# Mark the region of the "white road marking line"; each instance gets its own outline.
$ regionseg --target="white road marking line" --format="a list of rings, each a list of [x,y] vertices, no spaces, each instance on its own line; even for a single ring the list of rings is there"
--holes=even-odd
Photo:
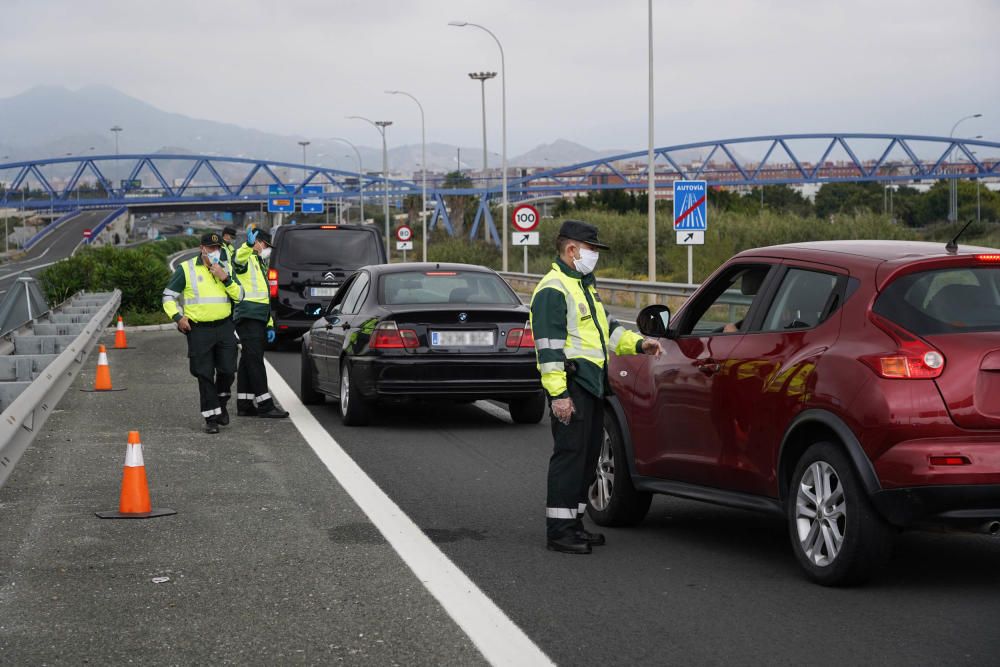
[[[302,436],[335,478],[372,522],[415,575],[471,640],[487,660],[494,665],[553,665],[552,661],[521,629],[454,564],[351,458],[301,402],[298,397],[272,365],[265,360],[271,391],[285,409]]]
[[[490,415],[507,423],[513,423],[513,421],[508,410],[501,407],[491,402],[483,400],[473,402],[474,406]]]
[[[31,271],[36,269],[43,268],[56,264],[59,261],[50,262],[38,265],[26,267],[17,271],[1,275],[0,276],[0,281],[11,276],[19,275],[19,274],[27,271]]]

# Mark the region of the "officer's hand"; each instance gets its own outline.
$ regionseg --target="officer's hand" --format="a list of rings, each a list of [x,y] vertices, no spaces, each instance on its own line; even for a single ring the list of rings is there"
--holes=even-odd
[[[223,268],[221,264],[212,264],[209,268],[212,274],[219,280],[224,282],[228,279],[228,275],[227,271]]]
[[[185,316],[180,318],[177,322],[177,327],[179,331],[183,333],[187,333],[191,331],[191,324],[189,318]]]
[[[563,424],[568,425],[572,416],[575,411],[575,407],[571,398],[565,398],[552,400],[551,407],[554,416]]]
[[[276,331],[272,328],[267,328],[267,343],[274,343],[276,339]]]
[[[247,231],[246,236],[246,242],[248,246],[253,246],[257,238],[258,230],[254,228],[252,228]]]
[[[642,343],[642,350],[645,354],[657,356],[661,355],[663,351],[659,341],[651,338],[645,338]]]

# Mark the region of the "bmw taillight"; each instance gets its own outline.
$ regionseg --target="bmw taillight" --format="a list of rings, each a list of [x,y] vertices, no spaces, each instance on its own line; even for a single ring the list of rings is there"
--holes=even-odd
[[[506,346],[510,348],[533,348],[535,344],[530,324],[526,323],[525,327],[512,329],[508,332]]]
[[[931,379],[939,377],[943,371],[946,359],[943,354],[924,340],[883,317],[873,313],[870,316],[871,321],[894,340],[897,346],[897,351],[885,354],[863,356],[860,360],[882,377],[892,379]]]
[[[392,349],[415,348],[419,347],[419,341],[416,332],[410,329],[399,329],[394,321],[385,321],[376,326],[371,336],[369,347],[372,349]]]
[[[276,298],[278,295],[278,273],[277,269],[271,268],[268,269],[267,278],[269,289],[269,294],[271,298]]]

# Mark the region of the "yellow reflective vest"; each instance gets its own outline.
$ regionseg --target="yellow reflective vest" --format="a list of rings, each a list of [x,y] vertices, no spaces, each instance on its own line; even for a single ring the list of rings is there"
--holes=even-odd
[[[163,309],[172,320],[177,321],[184,315],[194,322],[213,322],[230,317],[232,310],[232,303],[243,300],[244,288],[230,275],[225,283],[218,280],[204,264],[199,256],[179,264],[163,293]],[[183,300],[183,307],[177,303],[178,296]]]

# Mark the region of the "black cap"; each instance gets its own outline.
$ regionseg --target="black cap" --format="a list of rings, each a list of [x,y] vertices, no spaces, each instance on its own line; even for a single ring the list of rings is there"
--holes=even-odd
[[[221,246],[222,242],[222,238],[218,233],[214,232],[210,232],[202,235],[200,240],[202,245],[209,246]]]
[[[273,246],[272,235],[270,231],[262,229],[258,229],[257,232],[256,240],[262,241],[269,246]]]
[[[227,234],[232,236],[236,236],[237,232],[236,229],[230,226],[227,226],[223,228],[223,235]]]
[[[597,248],[609,249],[608,245],[603,243],[598,240],[598,230],[595,226],[585,222],[577,220],[565,220],[562,224],[559,231],[559,236],[587,243]]]

